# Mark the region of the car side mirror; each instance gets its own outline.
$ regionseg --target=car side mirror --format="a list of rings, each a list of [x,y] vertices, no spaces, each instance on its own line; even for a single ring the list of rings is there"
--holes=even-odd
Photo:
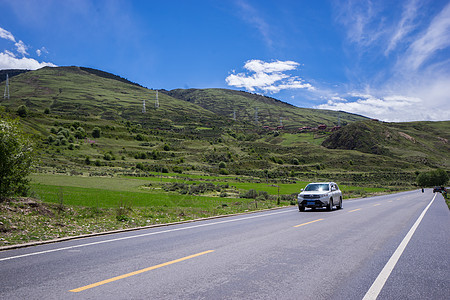
[[[305,191],[303,190],[305,189],[301,189],[301,192]]]

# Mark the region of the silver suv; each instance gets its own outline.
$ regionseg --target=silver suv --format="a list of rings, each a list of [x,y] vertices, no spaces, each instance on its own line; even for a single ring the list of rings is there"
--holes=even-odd
[[[310,208],[315,209],[319,207],[326,207],[328,211],[331,211],[335,205],[339,209],[343,209],[342,197],[342,193],[339,189],[338,185],[333,182],[321,182],[319,183],[311,183],[306,186],[305,189],[302,189],[300,194],[298,194],[298,203],[299,211],[304,212],[306,207]]]

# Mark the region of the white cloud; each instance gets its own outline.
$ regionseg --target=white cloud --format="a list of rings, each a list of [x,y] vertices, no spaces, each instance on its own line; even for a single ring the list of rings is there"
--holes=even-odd
[[[23,56],[28,55],[27,50],[28,47],[24,44],[22,40],[18,41],[20,42],[15,43],[15,45],[17,48],[17,52],[18,52],[23,55]]]
[[[244,66],[245,69],[258,73],[260,72],[264,73],[285,72],[283,71],[295,70],[300,64],[296,62],[292,61],[279,61],[279,60],[271,62],[266,62],[259,60],[248,60]]]
[[[450,4],[447,4],[445,8],[435,17],[420,38],[416,39],[411,45],[406,54],[406,58],[400,61],[401,65],[409,69],[416,70],[422,66],[428,60],[438,51],[450,47]]]
[[[40,48],[42,49],[38,49],[37,48],[36,53],[39,57],[44,53],[47,54],[49,53],[47,49],[44,47]]]
[[[450,108],[428,103],[423,97],[418,97],[395,95],[380,97],[369,95],[361,95],[362,96],[352,100],[341,101],[345,98],[333,99],[329,99],[327,103],[316,106],[315,108],[345,111],[369,117],[391,122],[399,122],[423,120],[428,120],[433,121],[442,120],[444,116],[450,115]],[[444,92],[441,92],[440,87],[435,87],[436,92],[440,92],[444,98]],[[353,98],[352,94],[347,97]],[[450,90],[450,87],[446,89]]]
[[[377,2],[370,1],[350,0],[346,0],[342,1],[337,1],[334,3],[336,14],[336,21],[342,24],[347,30],[347,37],[351,42],[363,47],[368,47],[378,40],[384,32],[376,22],[379,22],[378,15],[381,10]]]
[[[407,2],[402,13],[402,16],[397,26],[395,27],[387,47],[385,51],[385,55],[387,55],[396,48],[399,43],[418,25],[414,21],[417,16],[418,11],[419,7],[417,0],[410,1],[412,2]]]
[[[16,41],[13,35],[8,31],[0,27],[0,38],[6,39],[12,41],[12,42],[16,42]]]
[[[14,46],[16,47],[16,52],[22,56],[21,58],[17,58],[16,54],[8,50],[4,50],[3,52],[0,52],[0,69],[22,69],[35,70],[47,66],[56,67],[56,65],[52,63],[48,62],[40,62],[32,58],[26,57],[29,56],[27,50],[28,48],[22,40],[16,41],[16,40],[12,33],[0,27],[0,38],[2,38],[14,42]],[[48,53],[47,49],[44,47],[35,51],[39,57],[43,52]]]
[[[430,6],[430,3],[417,0],[402,1],[397,11],[394,5],[390,5],[385,2],[349,0],[336,1],[335,9],[337,22],[342,24],[347,34],[347,45],[348,53],[357,57],[355,66],[347,72],[356,79],[346,85],[338,92],[325,92],[326,103],[316,106],[318,108],[346,111],[386,121],[449,120],[450,112],[449,100],[450,90],[450,59],[447,54],[450,49],[450,2]],[[441,8],[436,14],[430,14],[429,7]]]
[[[296,76],[291,76],[283,72],[295,70],[300,64],[293,61],[278,61],[266,62],[259,60],[250,60],[245,63],[244,68],[253,73],[255,73],[250,75],[246,73],[230,74],[226,79],[227,85],[238,87],[242,87],[251,92],[259,90],[271,93],[277,93],[282,90],[289,89],[306,89],[313,90],[314,88],[311,84],[303,82],[304,80]]]
[[[45,66],[55,67],[57,66],[52,63],[48,62],[39,62],[36,60],[32,58],[24,57],[20,58],[16,58],[11,52],[7,51],[0,53],[0,69],[22,69],[35,70],[41,68]]]
[[[262,36],[265,43],[270,47],[274,44],[270,36],[270,27],[268,23],[262,18],[255,8],[245,1],[244,0],[240,0],[236,2],[239,8],[240,12],[240,16],[244,21],[248,23],[252,26],[255,27]]]

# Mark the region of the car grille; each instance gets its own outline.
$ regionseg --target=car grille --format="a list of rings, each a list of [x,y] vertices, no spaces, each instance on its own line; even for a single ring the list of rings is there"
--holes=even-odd
[[[320,198],[320,195],[303,195],[303,198],[306,199],[316,199]]]

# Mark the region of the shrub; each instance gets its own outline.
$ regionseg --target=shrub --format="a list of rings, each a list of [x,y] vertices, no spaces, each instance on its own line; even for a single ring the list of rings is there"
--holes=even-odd
[[[28,114],[28,110],[26,106],[25,105],[21,105],[17,110],[18,115],[23,118],[25,118]]]
[[[75,134],[74,135],[76,138],[81,139],[82,139],[86,137],[86,133],[85,131],[82,127],[78,127],[76,130]]]
[[[16,194],[25,195],[28,191],[28,181],[27,176],[31,173],[34,160],[32,143],[19,127],[19,124],[17,120],[12,120],[3,116],[2,115],[3,120],[0,120],[0,201]]]
[[[55,138],[51,135],[50,134],[47,138],[47,142],[48,144],[52,144],[55,140]]]
[[[447,172],[441,169],[437,169],[437,170],[421,173],[417,176],[416,181],[419,186],[424,187],[438,186],[442,186],[446,185],[449,179]]]
[[[101,135],[101,129],[98,127],[94,127],[92,133],[93,138],[99,138]]]
[[[256,199],[258,195],[258,192],[256,190],[252,189],[250,189],[240,196],[242,198],[252,199]]]

